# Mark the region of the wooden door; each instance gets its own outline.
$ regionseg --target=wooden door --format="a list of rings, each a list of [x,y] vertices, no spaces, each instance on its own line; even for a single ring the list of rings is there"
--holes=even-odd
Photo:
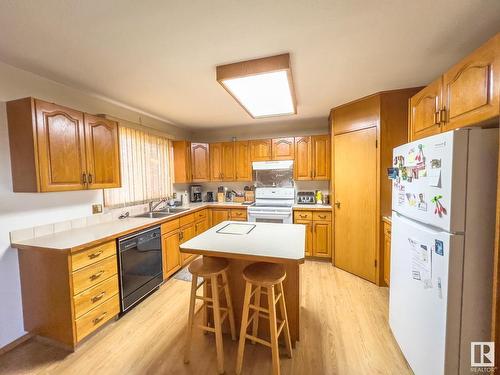
[[[235,154],[235,181],[252,181],[252,170],[250,158],[250,146],[248,141],[237,141],[234,146],[235,146],[234,152]]]
[[[494,118],[499,115],[500,105],[500,92],[499,88],[500,82],[500,33],[485,44],[443,74],[444,107],[446,111],[446,121],[443,128],[444,131],[475,124]]]
[[[40,177],[40,192],[75,190],[87,189],[84,124],[83,113],[47,102],[35,100],[38,149],[38,166]]]
[[[294,137],[288,138],[282,138],[272,139],[272,160],[293,160],[295,152],[294,141]]]
[[[209,145],[206,143],[191,143],[191,159],[192,181],[197,182],[210,181],[210,170],[209,149]]]
[[[210,177],[211,181],[222,181],[222,143],[214,143],[209,146],[210,150],[209,154],[210,160]]]
[[[306,220],[294,220],[294,224],[302,224],[306,226],[306,235],[305,252],[305,256],[312,256],[313,254],[313,225],[312,221]]]
[[[221,162],[222,178],[223,181],[235,181],[235,161],[234,146],[234,142],[226,142],[222,144],[222,158]]]
[[[195,236],[195,230],[194,223],[185,226],[180,229],[180,244],[181,244],[189,240]],[[183,265],[193,256],[193,254],[185,253],[181,253],[181,261]]]
[[[318,222],[314,221],[313,224],[312,234],[313,238],[312,255],[318,257],[331,258],[331,222]]]
[[[390,284],[390,268],[391,246],[391,225],[387,223],[384,223],[384,251],[383,270],[384,280],[387,286],[391,285]]]
[[[163,278],[166,279],[175,272],[181,267],[181,256],[179,248],[180,241],[179,240],[179,229],[169,233],[162,236],[162,243],[163,265]]]
[[[295,145],[295,153],[294,170],[294,174],[295,180],[312,180],[312,144],[311,137],[296,137],[294,141]]]
[[[334,258],[335,266],[357,275],[372,282],[376,281],[376,268],[377,234],[377,209],[376,205],[377,197],[377,171],[376,128],[374,127],[334,136],[334,150],[335,172],[334,176],[335,212],[334,240],[335,246]]]
[[[230,220],[229,219],[229,209],[212,209],[211,212],[211,225],[214,226],[224,221]]]
[[[117,122],[106,119],[96,116],[84,114],[87,169],[87,180],[89,189],[95,189],[116,188],[121,186],[120,169],[120,156],[118,132],[118,126]]]
[[[250,140],[250,147],[251,161],[265,161],[272,160],[272,144],[271,139],[264,139],[260,140]]]
[[[409,112],[410,140],[414,140],[436,134],[441,132],[440,111],[442,104],[442,78],[439,78],[410,98],[409,105]]]
[[[313,180],[329,180],[330,178],[330,139],[330,135],[319,135],[317,136],[312,136],[313,170]]]

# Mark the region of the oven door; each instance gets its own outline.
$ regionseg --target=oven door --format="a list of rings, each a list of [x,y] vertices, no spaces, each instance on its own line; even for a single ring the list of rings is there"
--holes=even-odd
[[[251,222],[279,223],[284,224],[290,224],[293,222],[292,217],[292,210],[283,211],[279,211],[271,210],[269,211],[260,209],[262,210],[248,210],[248,221]]]

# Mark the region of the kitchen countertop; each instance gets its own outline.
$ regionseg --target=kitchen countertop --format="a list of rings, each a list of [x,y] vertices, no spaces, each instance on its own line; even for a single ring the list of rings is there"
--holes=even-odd
[[[172,215],[160,218],[145,218],[131,217],[124,219],[106,222],[80,228],[73,229],[35,238],[13,242],[11,247],[21,249],[39,249],[50,250],[71,251],[75,252],[91,246],[99,244],[103,242],[113,240],[119,237],[156,225],[163,223],[207,207],[234,208],[241,208],[245,209],[249,206],[241,203],[229,202],[220,203],[216,202],[201,202],[189,204],[189,209]],[[331,209],[331,206],[319,205],[312,205],[294,204],[293,209]]]
[[[329,205],[319,204],[299,204],[297,203],[293,205],[293,209],[315,210],[331,210],[333,206]]]
[[[294,224],[256,223],[249,223],[234,221],[225,221],[180,245],[181,252],[185,253],[198,254],[212,256],[228,256],[234,258],[252,260],[257,257],[272,258],[275,260],[279,259],[302,262],[304,258],[305,236],[305,226]],[[249,233],[243,234],[239,234],[217,233],[217,231],[229,224],[255,226]]]

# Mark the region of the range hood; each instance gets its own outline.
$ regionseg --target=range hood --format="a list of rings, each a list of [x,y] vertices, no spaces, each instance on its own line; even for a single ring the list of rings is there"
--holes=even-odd
[[[252,167],[254,171],[265,170],[289,170],[293,169],[293,160],[281,160],[277,161],[270,161],[254,162],[252,163]]]

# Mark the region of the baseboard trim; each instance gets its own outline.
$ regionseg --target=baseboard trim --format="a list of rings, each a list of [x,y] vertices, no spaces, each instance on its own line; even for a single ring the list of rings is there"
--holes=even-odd
[[[18,338],[10,343],[0,348],[0,355],[2,355],[10,351],[21,344],[30,339],[34,336],[32,333],[27,333],[22,336]]]

